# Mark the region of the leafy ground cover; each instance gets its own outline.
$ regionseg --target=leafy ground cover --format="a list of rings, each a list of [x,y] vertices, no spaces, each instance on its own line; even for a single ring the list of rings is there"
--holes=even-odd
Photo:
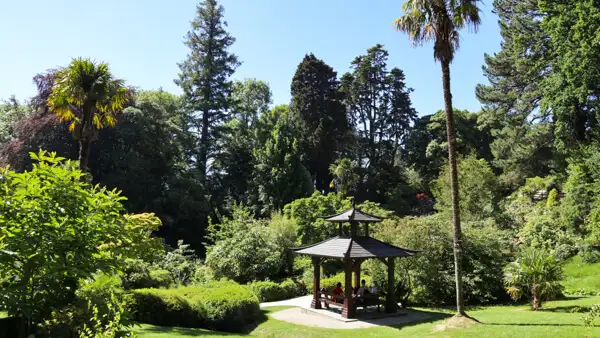
[[[354,337],[358,335],[365,337],[408,336],[412,337],[433,336],[456,337],[476,337],[480,336],[493,337],[567,337],[600,336],[600,327],[589,328],[583,326],[580,310],[600,302],[600,297],[571,297],[565,300],[546,302],[542,311],[534,312],[527,305],[501,306],[494,306],[469,309],[469,314],[481,322],[467,329],[454,329],[436,332],[436,328],[451,314],[446,310],[419,309],[433,313],[432,318],[428,322],[412,323],[397,327],[383,327],[355,330],[342,330],[315,328],[291,324],[273,319],[268,314],[285,309],[285,307],[276,307],[264,309],[268,319],[257,326],[249,335],[261,337]],[[148,325],[143,325],[137,332],[139,337],[152,338],[210,336],[222,336],[241,337],[241,335],[234,335],[218,332],[199,329],[170,328]]]

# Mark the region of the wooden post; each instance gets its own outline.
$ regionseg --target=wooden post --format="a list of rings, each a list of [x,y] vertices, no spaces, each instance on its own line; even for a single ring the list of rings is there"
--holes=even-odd
[[[344,298],[344,302],[343,306],[342,317],[347,318],[354,318],[355,311],[354,304],[354,300],[352,296],[352,260],[349,258],[344,258],[345,281]]]
[[[389,256],[387,265],[388,269],[388,288],[386,298],[386,313],[395,313],[397,310],[397,305],[395,301],[394,288],[395,290],[394,275],[394,258]]]
[[[357,235],[357,226],[358,226],[357,222],[353,221],[349,223],[351,228],[350,230],[350,234],[351,238],[355,238]]]
[[[320,258],[318,257],[312,257],[314,278],[313,293],[313,299],[311,304],[311,308],[317,309],[321,309],[321,302],[319,301],[320,287]]]
[[[365,223],[365,236],[368,237],[369,235],[369,225],[366,221]]]
[[[343,223],[340,222],[339,225],[339,237],[342,237],[343,235]]]

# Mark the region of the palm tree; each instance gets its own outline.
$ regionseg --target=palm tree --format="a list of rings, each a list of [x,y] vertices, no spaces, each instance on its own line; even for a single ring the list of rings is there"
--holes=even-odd
[[[63,121],[71,122],[68,128],[79,142],[79,166],[82,171],[87,170],[91,142],[97,139],[99,128],[116,125],[116,115],[122,111],[130,96],[130,89],[124,86],[124,81],[113,77],[106,63],[97,63],[89,59],[75,58],[67,67],[56,70],[52,90],[48,98],[48,107]]]
[[[507,265],[504,269],[504,284],[509,295],[515,300],[517,300],[524,296],[531,299],[533,311],[538,311],[542,305],[542,299],[548,297],[552,297],[560,291],[560,286],[559,282],[562,277],[562,266],[554,256],[543,250],[532,248],[528,248],[520,254],[517,260]]]
[[[416,47],[426,42],[434,41],[434,60],[441,62],[446,120],[449,160],[451,176],[454,240],[454,256],[456,287],[457,315],[465,315],[463,297],[461,257],[462,252],[458,184],[458,178],[456,158],[452,96],[450,86],[450,64],[454,57],[455,52],[459,47],[459,30],[467,26],[476,31],[480,23],[479,9],[477,5],[478,0],[407,0],[403,6],[404,15],[393,22],[398,30],[406,33]]]
[[[357,182],[359,178],[355,171],[356,169],[356,163],[347,158],[343,158],[335,161],[335,163],[330,165],[330,173],[334,176],[334,180],[330,183],[330,188],[334,188],[334,181],[341,187],[337,190],[342,193],[343,196],[347,196],[351,187]]]

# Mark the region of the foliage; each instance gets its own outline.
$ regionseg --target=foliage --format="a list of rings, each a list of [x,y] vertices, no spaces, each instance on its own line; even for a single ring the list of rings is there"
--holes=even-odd
[[[562,277],[562,267],[554,255],[540,249],[532,248],[527,248],[520,252],[517,260],[507,265],[504,269],[504,282],[507,292],[513,300],[517,300],[524,296],[531,300],[533,310],[536,311],[542,307],[542,301],[546,299],[550,299],[560,292],[561,287],[558,282]]]
[[[145,288],[166,288],[170,286],[174,283],[169,270],[165,270],[139,259],[127,259],[122,271],[122,278],[123,288],[127,290]]]
[[[591,327],[596,326],[595,321],[596,319],[600,317],[600,304],[594,304],[590,309],[588,313],[582,317],[583,322],[586,327]]]
[[[395,277],[409,293],[408,300],[409,304],[428,305],[447,305],[455,302],[454,284],[454,271],[452,251],[452,233],[447,217],[441,214],[424,217],[408,217],[400,219],[395,218],[384,220],[375,230],[373,236],[382,241],[405,248],[419,251],[415,256],[401,259],[397,263]],[[510,234],[501,230],[490,220],[483,222],[469,222],[463,225],[464,234],[462,264],[464,268],[463,275],[465,302],[472,304],[490,303],[503,300],[506,296],[502,287],[502,267],[511,260],[510,243]],[[387,267],[376,261],[367,261],[363,265],[367,273],[382,283],[387,282]]]
[[[251,183],[254,170],[255,160],[253,156],[253,150],[257,145],[255,131],[259,117],[268,111],[271,100],[271,92],[267,83],[254,79],[247,79],[241,82],[233,82],[231,100],[233,119],[224,125],[223,146],[220,152],[216,156],[214,166],[219,170],[225,196],[235,202],[248,203],[251,197]]]
[[[130,90],[124,84],[123,80],[114,78],[106,63],[97,63],[89,59],[75,58],[67,67],[57,70],[54,76],[54,85],[48,99],[48,108],[53,112],[63,121],[70,122],[69,129],[80,143],[80,150],[79,161],[81,170],[86,170],[89,157],[89,144],[97,139],[99,129],[109,126],[113,127],[117,123],[116,115],[122,111],[130,96]]]
[[[340,194],[331,193],[324,195],[315,191],[310,197],[297,199],[285,206],[284,211],[285,215],[295,221],[298,225],[298,235],[299,239],[302,244],[312,244],[326,239],[336,234],[336,226],[323,220],[322,217],[336,214],[351,207],[351,203]]]
[[[59,336],[98,337],[112,338],[117,337],[131,337],[129,330],[133,327],[132,315],[129,308],[130,304],[130,297],[124,293],[121,287],[121,281],[119,277],[101,273],[96,275],[92,278],[80,281],[75,301],[67,307],[53,311],[49,319],[42,323],[41,330],[44,336],[52,337]]]
[[[600,261],[600,250],[597,249],[599,248],[587,246],[583,248],[582,248],[579,253],[583,262],[588,264],[599,263]]]
[[[220,330],[230,332],[241,332],[259,319],[260,313],[258,299],[250,290],[233,282],[214,282],[198,287],[184,287],[166,290],[162,289],[142,289],[132,291],[135,299],[134,304],[136,319],[144,323],[167,326],[194,327],[200,327]]]
[[[169,272],[171,279],[177,284],[182,285],[186,285],[191,282],[197,268],[200,264],[195,253],[188,244],[184,244],[182,240],[179,240],[176,248],[168,250],[165,257],[157,264],[163,269]]]
[[[359,176],[356,172],[357,167],[357,163],[347,158],[343,158],[341,159],[337,159],[334,163],[330,165],[329,170],[333,177],[333,181],[331,183],[330,188],[334,188],[337,186],[339,187],[335,190],[342,194],[342,196],[348,196],[351,188],[355,187],[359,179]]]
[[[413,90],[406,85],[404,72],[398,68],[387,69],[387,64],[389,53],[379,44],[368,49],[366,54],[358,56],[351,62],[352,72],[344,74],[341,80],[341,89],[344,95],[344,102],[347,107],[350,121],[357,135],[355,157],[360,169],[359,192],[361,198],[378,201],[387,201],[393,190],[403,183],[395,156],[399,155],[410,125],[416,116],[409,95]]]
[[[31,156],[37,162],[30,172],[16,173],[5,168],[0,170],[0,275],[7,277],[2,280],[5,293],[2,301],[11,315],[23,315],[34,323],[39,322],[54,308],[64,306],[74,299],[78,279],[89,277],[98,270],[109,271],[119,267],[122,255],[129,253],[128,244],[131,240],[128,231],[128,219],[121,215],[123,208],[120,202],[124,199],[115,191],[110,191],[81,181],[82,172],[75,168],[75,163],[42,151]]]
[[[17,125],[25,118],[33,114],[31,110],[27,107],[19,102],[13,95],[9,99],[0,104],[0,145],[8,142],[16,137],[16,133]]]
[[[279,276],[291,270],[292,261],[287,249],[295,243],[295,225],[277,213],[270,223],[263,220],[255,220],[248,208],[235,205],[233,211],[232,218],[224,217],[220,224],[209,224],[209,238],[215,242],[207,247],[206,265],[211,269],[217,279],[224,277],[243,283],[255,280],[262,280]]]
[[[344,272],[339,272],[335,274],[326,278],[322,278],[320,281],[320,287],[331,291],[337,287],[337,283],[342,283],[342,289],[346,288],[345,287],[345,276]],[[365,280],[367,286],[373,285],[373,279],[367,274],[363,272],[360,277],[361,280]],[[306,281],[307,285],[311,286],[312,291],[313,280],[310,281]],[[355,277],[352,277],[353,282]],[[353,287],[357,287],[354,284]]]
[[[301,147],[305,156],[305,161],[308,171],[312,174],[315,184],[316,190],[323,192],[329,191],[329,184],[331,177],[328,166],[333,163],[339,151],[346,148],[349,140],[350,126],[339,88],[340,84],[337,78],[337,73],[327,64],[312,54],[307,54],[298,66],[292,81],[290,111],[299,117],[301,129]]]
[[[269,302],[276,301],[298,297],[306,294],[307,291],[304,283],[299,283],[291,279],[289,279],[279,283],[268,281],[255,281],[247,285],[257,297],[260,302]]]
[[[499,191],[496,177],[490,166],[484,159],[476,159],[473,155],[460,160],[458,165],[459,171],[459,187],[461,218],[468,220],[482,220],[486,218],[497,216],[499,212]],[[442,170],[439,178],[433,182],[432,187],[433,194],[437,201],[436,208],[440,211],[444,212],[450,211],[452,206],[451,195],[450,172],[449,167],[445,166]]]
[[[287,106],[278,106],[261,117],[259,128],[259,142],[254,151],[255,163],[254,181],[256,185],[256,198],[261,208],[258,212],[265,214],[282,209],[284,205],[298,198],[307,196],[314,190],[309,173],[302,163],[297,129],[294,125],[293,117],[289,112]]]
[[[124,243],[126,251],[129,251],[125,254],[130,257],[135,257],[147,261],[155,261],[164,251],[164,246],[161,239],[151,235],[158,230],[162,223],[159,218],[152,213],[143,213],[141,214],[130,214],[125,216],[128,221],[125,230],[129,236],[128,242]]]
[[[194,139],[194,156],[196,160],[196,164],[203,179],[207,172],[208,160],[214,155],[216,142],[220,137],[221,125],[227,118],[227,113],[232,84],[228,79],[239,64],[237,57],[228,50],[236,40],[225,29],[227,24],[223,19],[224,11],[223,6],[219,5],[216,0],[206,0],[199,3],[196,10],[196,16],[191,23],[191,28],[186,37],[185,44],[190,50],[185,60],[178,64],[181,72],[175,82],[183,91],[184,103],[190,128],[201,136]]]

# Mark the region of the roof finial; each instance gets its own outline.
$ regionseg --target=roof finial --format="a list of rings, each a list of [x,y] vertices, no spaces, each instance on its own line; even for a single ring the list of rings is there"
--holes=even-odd
[[[356,201],[354,196],[351,197],[352,201],[352,208],[354,209],[356,206]]]

